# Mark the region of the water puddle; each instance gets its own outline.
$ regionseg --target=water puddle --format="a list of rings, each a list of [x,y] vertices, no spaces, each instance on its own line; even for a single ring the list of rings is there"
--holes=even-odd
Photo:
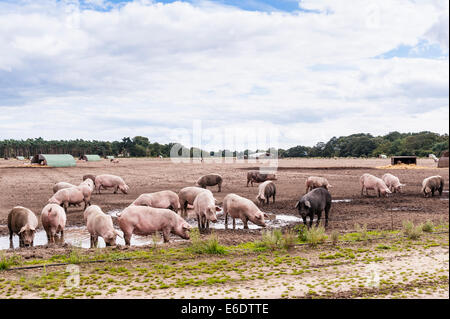
[[[90,235],[85,226],[79,227],[71,226],[73,227],[66,227],[64,234],[64,242],[76,247],[85,248],[90,248]],[[292,215],[265,213],[269,216],[265,220],[267,228],[279,228],[294,223],[302,222],[302,218]],[[154,243],[151,235],[147,236],[132,235],[131,242],[131,246],[139,246],[150,245]],[[42,228],[35,233],[34,246],[48,245],[46,233]],[[215,229],[225,229],[225,217],[222,210],[216,214],[218,219],[217,223],[210,223],[210,228]],[[188,210],[187,222],[194,227],[198,226],[195,214],[193,210]],[[0,250],[9,249],[9,235],[4,236],[0,236]],[[13,240],[14,249],[19,247],[19,237],[14,234]],[[248,224],[249,229],[261,229],[261,227],[249,221]],[[103,238],[99,237],[98,242],[98,248],[106,247]],[[243,229],[243,224],[240,219],[236,219],[236,229]],[[170,241],[185,241],[175,235],[171,235]],[[106,213],[116,218],[119,210],[113,210]],[[122,245],[126,245],[123,238],[117,237],[116,243]],[[228,228],[232,230],[232,219],[228,217]],[[163,244],[162,236],[157,244]],[[123,236],[123,232],[119,229],[116,230]]]
[[[86,248],[90,248],[90,235],[85,226],[81,227],[68,227],[65,229],[64,242],[77,247]],[[131,239],[131,246],[141,246],[153,244],[152,236],[143,236],[133,235]],[[42,229],[36,232],[34,242],[34,246],[47,245],[47,239],[46,232]],[[9,249],[9,235],[4,236],[0,236],[0,250]],[[15,234],[13,237],[13,242],[14,248],[19,248],[19,237]],[[102,248],[106,247],[103,238],[99,237],[98,242],[98,247]],[[125,245],[125,242],[123,238],[117,237],[116,244]],[[171,241],[183,240],[176,236],[171,237]],[[116,230],[123,236],[123,232],[119,229]],[[163,243],[162,237],[161,239],[157,244]]]
[[[347,203],[352,202],[352,199],[335,199],[337,200],[332,200],[332,203],[338,203],[343,202]]]

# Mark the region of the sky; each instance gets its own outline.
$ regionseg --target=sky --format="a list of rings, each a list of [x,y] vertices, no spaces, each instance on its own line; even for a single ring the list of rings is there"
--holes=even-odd
[[[73,1],[38,0],[18,1],[0,0],[0,139],[21,139],[41,137],[47,139],[121,140],[125,136],[146,136],[153,142],[167,143],[176,141],[209,149],[245,149],[247,144],[286,148],[298,145],[312,146],[321,141],[361,132],[382,135],[392,131],[409,132],[430,131],[449,134],[449,1],[367,0],[263,0],[119,1],[95,0]]]

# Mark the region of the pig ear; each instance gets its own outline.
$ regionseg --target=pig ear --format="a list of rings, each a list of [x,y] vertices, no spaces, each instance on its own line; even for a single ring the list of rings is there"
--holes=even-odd
[[[218,212],[222,210],[221,207],[217,206],[216,205],[215,210]]]
[[[327,186],[330,188],[334,187],[330,184]]]
[[[298,201],[295,206],[295,208],[298,208],[299,206],[300,201]]]
[[[264,218],[269,219],[269,216],[265,213],[263,213]]]
[[[24,231],[26,230],[26,226],[23,226],[18,233],[19,234],[20,234]]]
[[[304,204],[306,205],[304,206],[311,208],[311,205],[309,201],[307,199]]]
[[[185,223],[184,223],[182,227],[184,228],[182,229],[190,230],[191,228],[191,226],[189,224]]]
[[[121,238],[123,239],[123,236],[116,230],[114,230],[115,234]]]
[[[400,184],[401,188],[402,187],[406,186],[406,184]]]

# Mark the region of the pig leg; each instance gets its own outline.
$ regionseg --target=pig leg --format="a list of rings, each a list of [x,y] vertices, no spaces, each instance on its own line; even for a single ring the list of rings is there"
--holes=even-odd
[[[10,243],[10,249],[11,249],[15,248],[13,246],[13,233],[10,229],[10,239],[9,237]]]
[[[326,205],[325,210],[325,227],[329,226],[328,225],[328,217],[331,206],[331,202],[330,204]]]
[[[248,185],[250,181],[251,180],[247,179],[247,183],[246,187],[248,187]]]
[[[274,191],[273,198],[273,203],[275,203],[275,197],[276,193]]]
[[[311,228],[312,227],[314,214],[310,214],[308,215],[309,219],[309,227]]]
[[[221,181],[218,185],[218,192],[221,192],[221,189],[222,183]]]
[[[95,247],[94,242],[95,242],[94,237],[92,234],[90,237],[90,248],[94,248]]]
[[[317,214],[318,218],[317,216],[316,227],[318,227],[319,226],[322,213],[322,211],[321,211]]]
[[[225,216],[225,229],[228,229],[228,214],[226,211]]]
[[[60,232],[60,237],[59,241],[60,239],[60,244],[63,244],[64,242],[64,232],[62,229]]]
[[[244,217],[242,220],[244,225],[244,229],[248,229],[248,218]]]
[[[67,201],[63,203],[63,206],[66,213],[67,213],[68,207],[69,205]]]
[[[165,243],[169,242],[170,236],[170,229],[167,228],[163,230],[163,237],[164,243]]]
[[[119,186],[117,184],[114,188],[114,194],[117,194]]]
[[[202,226],[201,228],[201,217],[197,214],[198,225],[198,229],[201,230]]]
[[[235,218],[233,218],[233,230],[235,230]]]

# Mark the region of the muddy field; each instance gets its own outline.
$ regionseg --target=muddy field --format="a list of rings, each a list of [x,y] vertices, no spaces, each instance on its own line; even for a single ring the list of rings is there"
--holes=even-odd
[[[218,193],[216,187],[209,188],[220,202],[227,193],[235,193],[254,200],[257,193],[257,186],[246,187],[246,170],[268,166],[253,162],[228,163],[176,164],[167,159],[121,159],[117,165],[106,160],[91,163],[80,161],[72,168],[28,168],[18,160],[0,161],[0,257],[20,261],[15,265],[22,266],[63,261],[63,266],[4,271],[0,272],[0,297],[21,298],[313,298],[448,298],[448,222],[449,216],[448,169],[438,169],[433,160],[421,159],[417,162],[421,169],[376,169],[390,163],[385,159],[287,159],[278,161],[276,202],[262,208],[272,216],[267,228],[291,228],[301,222],[293,206],[305,192],[304,180],[311,175],[325,176],[334,187],[330,189],[333,199],[327,235],[336,230],[341,239],[355,231],[355,224],[364,225],[375,234],[392,234],[391,238],[348,243],[344,241],[337,246],[321,245],[317,247],[298,246],[286,251],[256,252],[245,248],[248,244],[261,239],[262,229],[250,223],[247,231],[238,223],[238,230],[224,229],[223,214],[218,214],[219,223],[213,225],[220,244],[227,246],[228,254],[224,257],[192,254],[189,250],[191,242],[172,236],[171,243],[154,245],[151,236],[133,236],[132,247],[86,249],[89,245],[89,236],[83,224],[82,208],[70,207],[67,216],[66,245],[47,247],[45,234],[42,230],[38,233],[35,248],[9,250],[6,221],[9,210],[16,205],[28,207],[38,215],[52,194],[53,183],[63,181],[79,185],[83,175],[108,173],[122,176],[131,189],[128,194],[113,194],[111,190],[102,191],[100,195],[94,194],[91,201],[113,216],[127,206],[141,194],[168,189],[178,192],[183,187],[193,185],[200,175],[217,172],[223,176],[222,192]],[[359,177],[366,172],[381,177],[386,171],[396,175],[405,185],[403,194],[395,194],[389,198],[365,197],[360,196]],[[406,219],[419,224],[429,220],[440,227],[436,233],[424,234],[420,240],[405,240],[402,236],[402,224]],[[81,282],[77,288],[67,288],[67,264],[78,262],[84,258],[114,258],[109,262],[80,264]],[[420,191],[423,178],[440,174],[446,180],[443,195],[425,199]],[[372,266],[382,282],[375,290],[366,284]],[[195,220],[189,219],[190,223],[195,227]],[[210,238],[207,233],[200,238]]]
[[[305,191],[304,181],[310,175],[325,176],[334,187],[330,189],[334,200],[331,211],[328,231],[337,230],[341,232],[353,230],[355,223],[366,224],[368,229],[399,229],[403,221],[408,219],[418,222],[423,222],[428,219],[435,222],[448,221],[448,185],[449,173],[448,169],[438,169],[432,159],[419,159],[418,166],[428,168],[418,169],[376,169],[389,163],[389,159],[285,159],[278,162],[276,202],[263,209],[278,216],[294,215],[298,217],[294,205]],[[246,187],[246,170],[265,166],[255,161],[238,163],[202,163],[174,164],[168,159],[121,159],[117,165],[105,160],[98,162],[90,162],[78,161],[76,167],[66,168],[27,168],[18,160],[1,160],[0,162],[0,235],[7,235],[6,221],[8,212],[13,206],[20,205],[27,207],[38,214],[51,196],[54,183],[63,181],[79,185],[83,175],[108,173],[122,176],[131,189],[128,194],[113,194],[111,190],[102,191],[100,195],[93,194],[91,203],[98,205],[106,212],[116,213],[126,207],[141,194],[169,189],[177,192],[183,187],[193,185],[199,176],[212,172],[221,174],[224,179],[222,192],[218,193],[216,187],[210,188],[220,202],[227,193],[234,193],[254,200],[257,193],[257,186]],[[360,197],[359,177],[364,173],[369,173],[380,177],[387,172],[397,175],[406,186],[403,194],[396,194],[389,198],[377,198],[373,191],[371,197]],[[426,177],[439,174],[443,176],[446,182],[443,195],[424,199],[420,192],[422,180]],[[221,241],[232,244],[259,236],[260,227],[253,227],[257,229],[246,231],[242,230],[236,231],[216,229]],[[67,227],[83,226],[82,208],[70,208],[67,217]],[[216,227],[223,229],[223,224]],[[293,218],[294,223],[299,221]]]

